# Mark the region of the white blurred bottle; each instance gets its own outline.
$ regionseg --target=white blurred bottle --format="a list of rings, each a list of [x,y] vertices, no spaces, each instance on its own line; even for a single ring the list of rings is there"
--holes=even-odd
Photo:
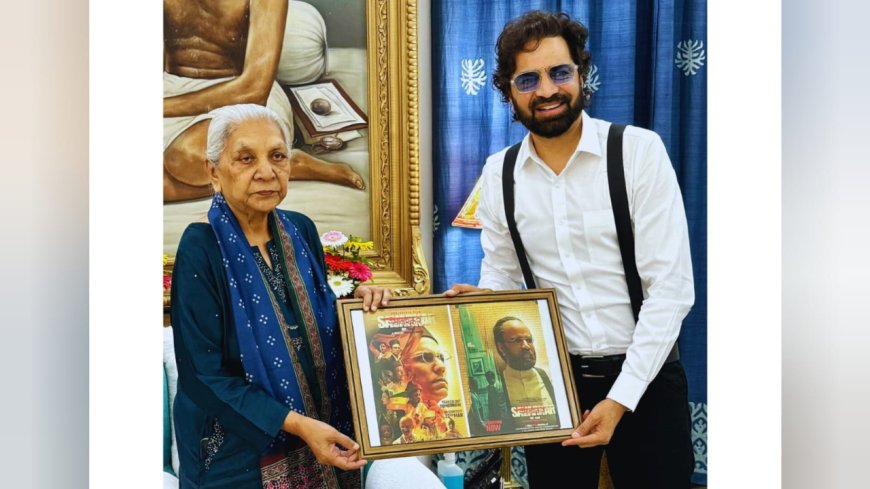
[[[437,468],[437,473],[439,478],[444,484],[447,489],[462,489],[464,484],[464,470],[455,463],[456,456],[455,453],[444,453],[444,460],[438,461]]]

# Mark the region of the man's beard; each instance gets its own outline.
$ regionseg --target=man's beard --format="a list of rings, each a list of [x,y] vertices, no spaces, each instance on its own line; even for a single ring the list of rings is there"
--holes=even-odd
[[[512,369],[523,371],[528,370],[534,367],[536,363],[536,353],[530,349],[529,351],[520,353],[516,355],[508,354],[505,360]]]
[[[565,93],[559,92],[548,98],[535,98],[530,103],[528,114],[521,112],[515,100],[511,102],[514,108],[514,119],[520,121],[532,134],[547,138],[552,138],[564,134],[579,117],[585,105],[582,94],[577,97],[572,105],[572,96]],[[545,120],[536,119],[536,108],[554,102],[563,102],[567,105],[567,109],[561,115]]]

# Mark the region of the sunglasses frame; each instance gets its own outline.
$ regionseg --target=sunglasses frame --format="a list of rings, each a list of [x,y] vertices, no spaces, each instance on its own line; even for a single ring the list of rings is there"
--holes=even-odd
[[[435,360],[440,360],[442,364],[446,364],[451,358],[450,356],[444,353],[437,353],[425,351],[414,355],[411,358],[422,362],[427,364],[431,364],[435,362]],[[432,355],[433,357],[431,361],[427,361],[424,357],[428,355]]]
[[[543,79],[542,72],[546,73],[546,76],[552,81],[554,85],[564,85],[575,79],[575,78],[579,71],[579,65],[572,63],[561,63],[539,70],[531,70],[520,73],[513,77],[510,82],[519,93],[530,93],[536,91],[540,86]],[[572,67],[572,76],[569,78],[561,82],[557,82],[551,75],[552,70],[565,66]],[[538,77],[536,82],[533,87],[525,91],[520,89],[516,82],[517,79],[525,75],[529,75],[534,74]]]

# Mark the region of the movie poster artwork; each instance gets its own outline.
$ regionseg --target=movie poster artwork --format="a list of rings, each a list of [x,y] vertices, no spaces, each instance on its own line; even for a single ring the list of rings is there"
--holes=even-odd
[[[454,334],[448,307],[441,306],[392,309],[382,309],[373,314],[364,315],[372,392],[375,398],[376,416],[380,445],[404,444],[470,436],[465,414],[468,407],[463,397],[462,370],[454,343]]]
[[[503,435],[531,434],[574,427],[547,300],[506,300],[493,302],[439,304],[381,308],[372,314],[357,310],[350,313],[363,401],[369,443],[372,448]]]
[[[543,332],[539,306],[535,301],[456,305],[451,307],[454,323],[459,325],[463,339],[467,392],[466,396],[470,401],[469,424],[472,435],[519,433],[557,429],[561,427],[557,409],[557,400],[552,378],[554,369],[558,375],[557,382],[561,382],[561,374],[558,368],[558,357],[552,363],[549,353],[554,348],[548,346]]]

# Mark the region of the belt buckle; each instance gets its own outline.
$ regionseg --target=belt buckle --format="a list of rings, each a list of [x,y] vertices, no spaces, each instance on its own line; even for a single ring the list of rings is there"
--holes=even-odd
[[[580,366],[581,370],[583,369],[587,369],[590,367],[588,363],[584,363],[585,360],[592,359],[603,359],[605,355],[584,355],[580,357],[581,362]],[[594,374],[588,373],[581,373],[581,377],[586,378],[605,378],[605,375]]]
[[[591,366],[586,360],[598,361],[600,360],[603,361],[597,364],[604,366],[608,362],[602,362],[606,360],[613,355],[606,355],[602,354],[600,355],[584,355],[580,357],[581,362],[580,366],[581,370],[589,370]],[[581,377],[586,378],[593,378],[598,379],[607,378],[612,375],[603,374],[581,373]]]

